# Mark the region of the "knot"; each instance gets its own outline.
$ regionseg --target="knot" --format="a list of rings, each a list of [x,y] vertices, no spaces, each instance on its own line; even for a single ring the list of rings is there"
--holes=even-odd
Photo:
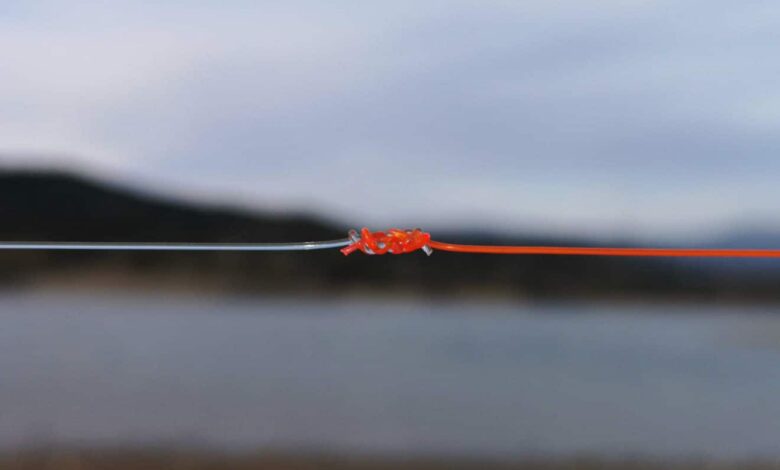
[[[432,254],[432,250],[428,245],[430,241],[430,234],[418,229],[411,230],[391,229],[385,232],[370,232],[367,228],[363,228],[359,234],[354,230],[350,230],[349,236],[353,243],[340,250],[344,255],[348,255],[355,251],[359,250],[366,254],[373,255],[380,255],[388,253],[397,254],[409,253],[421,249],[428,255]]]

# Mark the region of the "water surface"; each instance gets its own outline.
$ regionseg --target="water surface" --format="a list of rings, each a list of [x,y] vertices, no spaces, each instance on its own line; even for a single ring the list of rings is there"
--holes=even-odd
[[[701,455],[719,457],[780,456],[780,315],[770,309],[610,305],[459,305],[371,302],[309,302],[232,299],[187,299],[163,296],[26,294],[0,297],[0,447],[51,443],[87,445],[106,444],[201,444],[223,449],[274,448],[358,452],[506,455],[589,452],[602,454]]]

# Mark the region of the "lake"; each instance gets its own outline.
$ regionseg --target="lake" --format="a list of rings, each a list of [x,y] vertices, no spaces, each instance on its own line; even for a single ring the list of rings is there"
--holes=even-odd
[[[731,458],[780,455],[780,308],[610,304],[460,304],[372,301],[309,301],[165,296],[140,294],[82,294],[26,293],[0,296],[0,448],[47,444],[70,445],[200,445],[223,450],[275,449],[374,453],[503,456],[589,452],[602,455],[701,456]]]

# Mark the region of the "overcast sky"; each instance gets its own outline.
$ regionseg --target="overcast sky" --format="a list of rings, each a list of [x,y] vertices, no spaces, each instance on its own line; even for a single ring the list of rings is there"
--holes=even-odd
[[[2,163],[69,166],[163,191],[280,210],[307,208],[349,222],[375,226],[480,227],[637,236],[700,234],[754,221],[780,222],[780,4],[776,1],[666,1],[616,0],[308,2],[292,1],[4,1],[0,5],[0,152]]]

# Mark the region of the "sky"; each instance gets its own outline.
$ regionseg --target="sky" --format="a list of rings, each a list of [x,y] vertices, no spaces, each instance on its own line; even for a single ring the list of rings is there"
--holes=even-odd
[[[276,211],[312,211],[340,221],[377,228],[414,226],[538,232],[592,236],[701,236],[753,223],[780,228],[780,5],[776,1],[504,0],[282,2],[175,0],[142,1],[6,0],[0,4],[0,165],[67,168],[125,182],[167,194]]]

